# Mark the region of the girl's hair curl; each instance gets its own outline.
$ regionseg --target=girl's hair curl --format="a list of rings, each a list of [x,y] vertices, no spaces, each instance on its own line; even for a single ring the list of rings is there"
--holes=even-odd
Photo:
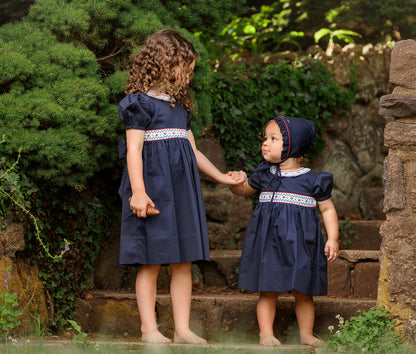
[[[198,58],[198,54],[191,42],[182,37],[177,31],[169,29],[165,29],[155,33],[148,38],[141,49],[135,57],[134,62],[130,71],[130,75],[126,83],[126,94],[130,94],[140,92],[147,93],[155,84],[159,88],[163,88],[164,92],[172,98],[171,103],[173,107],[177,99],[187,110],[191,110],[194,106],[190,90],[187,84],[188,80],[187,76],[191,74],[191,64]]]

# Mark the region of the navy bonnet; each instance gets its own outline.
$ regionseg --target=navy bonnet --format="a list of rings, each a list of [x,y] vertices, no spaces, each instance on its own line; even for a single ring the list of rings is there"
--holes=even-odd
[[[280,129],[283,139],[283,148],[281,160],[282,162],[289,158],[299,157],[311,151],[315,141],[315,124],[310,120],[299,118],[280,116],[271,118],[267,121],[266,125],[272,120],[276,121]]]

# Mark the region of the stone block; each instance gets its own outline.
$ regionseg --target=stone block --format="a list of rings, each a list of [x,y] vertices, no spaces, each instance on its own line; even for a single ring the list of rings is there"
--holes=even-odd
[[[25,228],[23,224],[19,223],[11,223],[6,226],[6,228],[0,232],[0,242],[2,245],[2,253],[13,257],[17,251],[23,251],[25,248],[25,238],[24,240],[25,232]]]
[[[351,286],[350,267],[350,263],[346,261],[341,259],[337,259],[334,263],[328,263],[328,296],[347,297],[351,295]]]
[[[392,93],[394,94],[385,95],[380,98],[380,102],[379,115],[387,115],[397,117],[412,117],[416,116],[416,96],[400,95]]]
[[[398,148],[405,149],[411,147],[413,150],[416,146],[416,124],[412,124],[400,122],[390,122],[385,126],[384,137],[384,143],[386,147],[391,148]]]
[[[114,235],[104,243],[100,249],[94,270],[94,283],[97,289],[116,289],[120,288],[123,282],[124,274],[127,268],[122,268],[117,266],[118,256],[119,242],[119,238],[117,234],[117,236]]]
[[[378,262],[363,262],[356,265],[352,274],[352,289],[354,297],[376,299],[377,297],[378,285],[378,281],[379,277],[380,267]]]
[[[416,88],[416,41],[409,39],[396,42],[391,54],[390,75],[390,83],[408,88]]]
[[[405,195],[404,182],[404,175],[403,166],[400,156],[390,155],[386,157],[384,165],[385,166],[385,170],[383,179],[385,191],[385,196],[383,206],[383,211],[388,212],[392,210],[402,210],[405,206],[406,199]]]

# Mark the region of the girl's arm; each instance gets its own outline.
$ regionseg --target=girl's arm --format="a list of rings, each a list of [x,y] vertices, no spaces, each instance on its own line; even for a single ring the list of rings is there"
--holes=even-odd
[[[243,175],[241,175],[241,178],[236,179],[235,175],[231,174],[225,174],[219,171],[209,160],[203,153],[198,150],[196,146],[194,137],[192,132],[188,129],[188,137],[196,157],[197,162],[199,170],[216,181],[223,184],[234,185],[242,182],[243,178]]]
[[[318,202],[318,206],[322,216],[325,227],[327,233],[328,239],[325,245],[325,254],[328,258],[328,261],[331,262],[335,261],[339,254],[339,246],[338,242],[339,232],[339,226],[337,213],[333,203],[331,199],[326,200],[321,202]]]
[[[129,129],[126,130],[127,152],[127,163],[128,171],[132,192],[132,196],[130,202],[130,207],[133,213],[140,217],[146,217],[146,210],[148,203],[153,207],[155,206],[152,200],[147,196],[143,178],[143,173],[142,152],[144,140],[144,130]]]

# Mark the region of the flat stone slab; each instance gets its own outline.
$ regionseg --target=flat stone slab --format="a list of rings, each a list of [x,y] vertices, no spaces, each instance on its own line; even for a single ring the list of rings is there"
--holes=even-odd
[[[113,351],[116,353],[133,352],[133,351],[145,354],[172,354],[176,353],[203,354],[209,353],[213,354],[236,353],[252,354],[285,353],[301,354],[305,353],[314,353],[314,349],[304,345],[285,345],[269,347],[253,344],[240,344],[210,343],[206,345],[177,344],[173,343],[167,344],[151,344],[143,343],[138,340],[131,340],[120,338],[107,340],[101,337],[95,338],[91,336],[88,340],[93,348],[89,351],[100,353],[110,353]],[[86,348],[84,344],[79,341],[72,343],[70,339],[65,340],[59,339],[49,339],[45,336],[40,345],[36,338],[29,342],[25,340],[19,340],[12,345],[13,351],[22,350],[22,352],[41,352],[42,348],[50,354],[51,350],[58,352],[62,351],[66,353],[72,352],[77,353],[85,352]],[[0,344],[0,352],[10,349],[10,345]]]

